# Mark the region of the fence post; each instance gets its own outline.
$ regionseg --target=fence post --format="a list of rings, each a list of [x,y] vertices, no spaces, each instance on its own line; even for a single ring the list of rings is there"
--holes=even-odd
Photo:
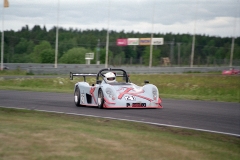
[[[119,60],[119,64],[121,67],[122,63],[122,57],[120,57]]]
[[[178,64],[180,67],[180,51],[181,53],[180,48],[180,44],[182,43],[177,43],[178,47]]]
[[[198,56],[198,66],[200,66],[200,56]]]
[[[209,55],[207,58],[207,66],[209,66]]]

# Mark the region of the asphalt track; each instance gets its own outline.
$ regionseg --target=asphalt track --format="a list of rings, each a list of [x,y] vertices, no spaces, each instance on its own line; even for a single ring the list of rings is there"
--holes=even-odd
[[[70,114],[79,115],[99,117],[133,121],[152,124],[159,125],[194,129],[231,135],[240,137],[240,103],[217,102],[207,101],[180,100],[164,99],[162,104],[164,108],[162,109],[100,109],[93,107],[76,107],[73,101],[73,94],[65,93],[34,92],[24,91],[0,90],[0,107],[23,108],[33,110],[37,110]]]

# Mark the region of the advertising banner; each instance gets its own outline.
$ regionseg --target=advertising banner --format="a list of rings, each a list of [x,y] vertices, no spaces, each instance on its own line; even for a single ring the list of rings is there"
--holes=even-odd
[[[139,45],[139,38],[129,38],[127,39],[128,41],[128,45]]]
[[[163,45],[164,41],[163,38],[153,38],[152,43],[152,45]]]
[[[128,43],[127,39],[117,39],[117,46],[126,46]]]
[[[151,38],[140,38],[139,43],[139,45],[150,45],[151,43]]]

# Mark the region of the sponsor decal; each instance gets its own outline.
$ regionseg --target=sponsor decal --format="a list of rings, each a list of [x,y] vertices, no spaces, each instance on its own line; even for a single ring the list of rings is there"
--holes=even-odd
[[[90,92],[90,93],[92,96],[95,90],[95,87],[91,87]]]
[[[117,39],[117,46],[124,46],[128,45],[128,40],[126,39]]]
[[[142,90],[139,92],[131,93],[130,91],[134,89],[135,88],[126,88],[124,91],[119,94],[118,99],[122,99],[122,97],[126,94],[131,95],[137,97],[139,97],[145,99],[149,101],[154,101],[152,99],[145,96],[138,95],[145,92]]]
[[[81,96],[80,101],[81,99],[81,104],[84,104],[84,98],[85,100],[84,95],[82,92]]]
[[[139,45],[150,45],[151,43],[151,38],[140,38],[139,43]]]
[[[126,107],[134,107],[132,108],[136,107],[134,108],[146,107],[146,103],[135,103],[129,104],[131,103],[126,103]]]
[[[127,41],[128,45],[139,45],[139,38],[129,38],[127,39],[128,43]]]
[[[93,98],[95,102],[96,103],[97,103],[96,99],[94,95],[94,92],[96,87],[91,87],[90,92],[90,93]]]
[[[164,41],[163,42],[163,38],[153,38],[152,41],[152,45],[163,45]]]
[[[126,96],[124,97],[126,101],[132,101],[136,100],[135,96]]]

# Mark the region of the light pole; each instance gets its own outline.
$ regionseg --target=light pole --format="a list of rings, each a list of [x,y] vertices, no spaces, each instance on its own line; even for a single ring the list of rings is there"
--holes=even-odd
[[[3,60],[4,56],[3,58],[4,51],[3,47],[4,49],[4,7],[2,13],[3,13],[2,16],[2,31],[1,44],[1,70],[3,70]]]
[[[105,64],[105,68],[108,68],[108,57],[109,43],[109,23],[110,9],[110,0],[109,0],[108,9],[108,24],[107,29],[106,44],[106,51]]]
[[[99,65],[100,64],[99,60],[99,56],[100,46],[100,39],[98,39],[97,49],[96,56],[96,64]]]
[[[151,34],[150,47],[150,51],[149,64],[149,68],[153,67],[152,66],[152,58],[153,46],[152,42],[153,44],[153,39],[154,25],[154,16],[155,6],[155,2],[154,0],[153,5],[152,20],[152,30]]]
[[[195,41],[195,32],[193,35],[192,44],[191,57],[190,67],[192,68],[193,67],[194,55]]]
[[[232,67],[233,59],[234,47],[235,35],[237,24],[237,15],[235,18],[234,24],[233,28],[234,26],[233,31],[232,42],[231,46],[230,61],[229,67]],[[240,12],[238,9],[238,16]]]
[[[233,56],[234,48],[234,42],[235,38],[233,36],[232,39],[231,49],[230,58],[230,62],[229,67],[232,67]]]
[[[194,20],[194,29],[192,43],[191,58],[190,66],[192,69],[193,65],[194,58],[195,44],[195,39],[196,25],[197,12],[198,6],[198,1],[196,0],[196,6]]]
[[[3,64],[4,60],[3,62],[4,56],[4,9],[8,7],[9,7],[9,3],[8,0],[4,0],[4,2],[2,12],[2,30],[1,45],[1,70],[3,70]]]
[[[59,29],[58,31],[59,19],[59,8],[60,4],[59,0],[58,0],[57,13],[57,22],[56,31],[56,35],[55,50],[55,68],[57,68],[58,54],[58,35]]]

